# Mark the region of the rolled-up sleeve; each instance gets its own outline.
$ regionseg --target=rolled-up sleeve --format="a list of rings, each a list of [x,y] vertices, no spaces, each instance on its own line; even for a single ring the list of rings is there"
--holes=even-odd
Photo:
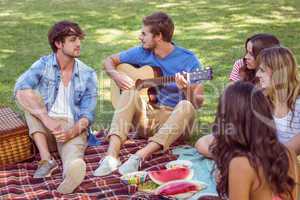
[[[119,54],[121,63],[126,63],[135,65],[136,64],[140,64],[143,60],[143,56],[145,51],[142,47],[138,46],[136,47],[134,47],[127,50],[123,51]]]
[[[37,86],[39,82],[45,66],[45,64],[42,60],[38,60],[26,71],[17,79],[14,89],[14,98],[18,90],[31,89],[35,89]]]
[[[83,118],[87,118],[89,121],[89,125],[90,125],[94,122],[96,105],[97,104],[98,88],[97,76],[95,71],[93,71],[89,77],[87,82],[87,86],[85,91],[80,102],[80,104],[79,109],[80,107],[79,115],[79,119]]]

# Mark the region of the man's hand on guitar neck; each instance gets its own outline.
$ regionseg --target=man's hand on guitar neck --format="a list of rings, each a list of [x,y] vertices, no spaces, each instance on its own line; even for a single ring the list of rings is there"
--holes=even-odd
[[[200,108],[202,104],[204,99],[203,96],[204,92],[203,87],[201,84],[189,84],[188,80],[181,74],[179,73],[178,72],[175,76],[175,81],[178,88],[183,91],[185,96],[186,96],[186,99],[192,103],[196,109],[198,109]]]
[[[188,81],[186,80],[182,74],[178,73],[177,72],[175,76],[175,80],[177,87],[181,90],[186,89],[188,85]]]

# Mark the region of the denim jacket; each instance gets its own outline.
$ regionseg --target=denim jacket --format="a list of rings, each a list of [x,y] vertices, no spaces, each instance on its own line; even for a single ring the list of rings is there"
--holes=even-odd
[[[59,86],[61,79],[61,75],[60,68],[58,64],[56,59],[56,55],[53,53],[49,55],[42,57],[37,61],[26,71],[17,79],[14,90],[14,97],[17,90],[32,89],[37,90],[42,97],[45,103],[48,113],[53,105],[57,96]],[[75,59],[74,67],[72,76],[71,81],[71,89],[70,98],[72,101],[70,103],[71,110],[73,114],[75,122],[84,117],[88,119],[90,125],[94,122],[95,113],[98,91],[97,84],[98,86],[96,72],[91,68],[86,65],[78,59]],[[90,128],[89,131],[90,134]]]

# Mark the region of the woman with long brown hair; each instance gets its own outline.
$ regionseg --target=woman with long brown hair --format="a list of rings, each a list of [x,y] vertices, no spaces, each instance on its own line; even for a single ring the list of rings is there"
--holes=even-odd
[[[255,84],[259,84],[258,82],[258,78],[255,77],[258,67],[257,58],[260,52],[264,49],[280,45],[279,39],[275,36],[271,34],[265,33],[259,33],[247,38],[245,45],[245,54],[244,58],[236,61],[233,68],[229,79],[234,82],[239,80],[244,81],[250,82]],[[195,145],[198,151],[205,156],[210,157],[209,146],[213,140],[213,136],[210,134],[200,137]]]
[[[256,59],[261,50],[274,46],[279,46],[280,42],[278,38],[273,35],[265,33],[260,33],[252,36],[246,39],[245,46],[245,53],[244,58],[237,60],[234,65],[231,73],[230,74],[229,80],[232,81],[239,81],[237,80],[248,81],[254,83],[256,82],[255,75],[255,74],[257,70],[257,64]]]
[[[269,104],[263,93],[252,84],[240,81],[228,86],[220,98],[213,131],[214,139],[210,148],[212,156],[215,162],[218,176],[217,185],[217,189],[219,196],[225,199],[236,200],[271,200],[275,199],[290,200],[298,200],[298,196],[296,187],[297,177],[296,157],[293,151],[291,151],[280,142],[278,141],[275,124]]]
[[[262,51],[259,55],[257,61],[259,65],[257,73],[257,77],[259,78],[260,86],[264,91],[270,102],[271,107],[273,111],[273,115],[276,125],[278,138],[281,142],[286,144],[292,148],[298,154],[300,154],[300,78],[297,69],[297,64],[293,54],[288,48],[282,47],[273,47]]]

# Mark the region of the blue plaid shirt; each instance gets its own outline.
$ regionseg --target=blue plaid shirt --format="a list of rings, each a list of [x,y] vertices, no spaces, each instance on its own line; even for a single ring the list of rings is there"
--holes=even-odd
[[[18,90],[31,89],[37,90],[42,97],[45,103],[48,113],[53,105],[57,96],[59,86],[61,79],[61,75],[60,68],[57,62],[56,57],[54,53],[50,54],[50,55],[42,57],[37,61],[25,72],[17,79],[14,90],[14,96]],[[96,72],[91,68],[86,65],[78,59],[75,59],[74,67],[71,82],[71,88],[70,99],[74,100],[70,102],[71,111],[72,111],[75,122],[84,117],[88,119],[90,125],[94,122],[95,112],[98,92],[97,85],[98,85]]]

